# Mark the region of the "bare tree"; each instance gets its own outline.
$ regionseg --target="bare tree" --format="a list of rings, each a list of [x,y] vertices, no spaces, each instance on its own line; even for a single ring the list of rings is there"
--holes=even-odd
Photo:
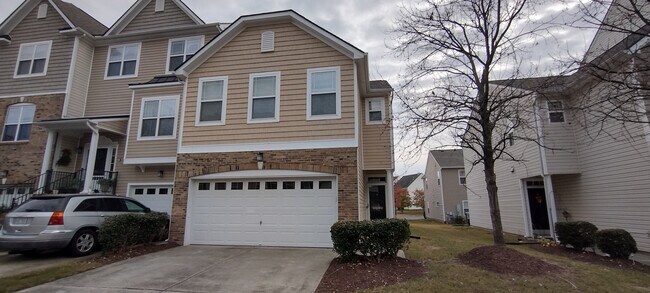
[[[403,77],[403,83],[395,93],[405,109],[402,126],[412,141],[409,145],[419,147],[441,135],[452,134],[454,142],[450,144],[463,146],[474,154],[469,160],[472,166],[483,166],[493,231],[493,237],[495,245],[504,245],[504,238],[499,205],[495,163],[499,160],[519,160],[516,154],[509,153],[508,147],[512,142],[514,130],[531,125],[532,110],[530,92],[518,91],[506,86],[495,86],[492,82],[497,79],[509,80],[523,77],[526,63],[520,57],[521,53],[540,37],[546,36],[551,22],[547,19],[537,22],[532,17],[541,3],[531,0],[426,0],[408,7],[403,7],[395,28],[397,44],[393,49],[394,53],[406,61],[408,67]],[[533,140],[537,138],[521,136],[516,139]]]

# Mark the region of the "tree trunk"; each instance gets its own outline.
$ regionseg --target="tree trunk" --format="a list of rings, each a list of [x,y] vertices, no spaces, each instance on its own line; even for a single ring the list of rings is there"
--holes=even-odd
[[[493,236],[493,240],[495,245],[504,245],[505,243],[500,213],[500,209],[498,201],[498,194],[497,192],[498,188],[496,182],[496,175],[494,171],[494,159],[492,159],[491,151],[488,157],[486,153],[485,170],[485,177],[486,187],[488,195],[488,200],[492,225]]]

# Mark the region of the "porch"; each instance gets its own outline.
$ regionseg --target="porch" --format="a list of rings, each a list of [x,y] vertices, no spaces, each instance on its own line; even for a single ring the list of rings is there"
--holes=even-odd
[[[92,193],[102,193],[115,194],[118,177],[115,167],[117,162],[117,140],[126,137],[126,130],[129,116],[114,116],[112,117],[96,117],[50,120],[37,123],[48,131],[47,139],[40,174],[18,184],[0,185],[0,206],[10,207],[22,203],[35,194]]]

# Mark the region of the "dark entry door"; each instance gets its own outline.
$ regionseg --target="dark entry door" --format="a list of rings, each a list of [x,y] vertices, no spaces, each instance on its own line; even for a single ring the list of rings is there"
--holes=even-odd
[[[386,187],[383,185],[375,185],[373,186],[369,186],[370,211],[370,219],[386,219]]]
[[[527,188],[528,195],[528,199],[533,231],[534,234],[539,235],[546,235],[550,234],[549,218],[546,200],[545,191],[543,188]]]
[[[95,163],[93,173],[94,176],[103,176],[106,170],[106,163],[108,155],[108,149],[106,148],[98,148],[96,154]]]

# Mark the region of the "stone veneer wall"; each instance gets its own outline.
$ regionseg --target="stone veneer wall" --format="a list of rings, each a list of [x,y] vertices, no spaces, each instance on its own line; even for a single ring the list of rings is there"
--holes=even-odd
[[[264,170],[292,170],[328,173],[338,175],[338,212],[339,220],[358,220],[357,154],[357,148],[338,148],[330,149],[291,150],[283,151],[264,151]],[[184,236],[189,182],[192,177],[215,173],[244,170],[257,170],[256,152],[237,152],[229,153],[178,154],[177,159],[171,225],[171,241],[183,244]]]
[[[9,173],[7,180],[7,184],[20,183],[32,177],[39,175],[47,140],[47,131],[43,128],[33,123],[31,130],[29,141],[19,142],[0,142],[0,170],[7,170]],[[55,119],[60,119],[65,96],[64,94],[53,94],[55,95],[34,96],[24,97],[21,102],[21,97],[9,98],[0,99],[0,122],[4,128],[5,118],[8,107],[14,104],[23,103],[31,103],[36,105],[34,122]],[[0,129],[0,134],[4,130]]]

